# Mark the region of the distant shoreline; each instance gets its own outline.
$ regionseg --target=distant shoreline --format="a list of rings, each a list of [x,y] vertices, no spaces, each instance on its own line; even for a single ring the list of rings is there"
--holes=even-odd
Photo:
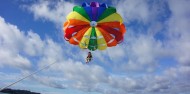
[[[6,89],[4,89],[0,91],[0,94],[42,94],[40,93],[33,92],[26,90],[16,90],[8,88]]]

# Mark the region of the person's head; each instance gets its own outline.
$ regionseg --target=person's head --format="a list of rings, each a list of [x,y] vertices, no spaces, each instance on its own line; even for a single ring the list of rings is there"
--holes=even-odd
[[[91,52],[88,52],[88,54],[91,54]]]

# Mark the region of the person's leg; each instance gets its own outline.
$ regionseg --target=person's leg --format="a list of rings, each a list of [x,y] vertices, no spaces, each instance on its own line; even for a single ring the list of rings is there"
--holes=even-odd
[[[89,61],[89,58],[86,58],[86,63],[90,62]]]
[[[91,60],[91,58],[89,58],[89,63]]]

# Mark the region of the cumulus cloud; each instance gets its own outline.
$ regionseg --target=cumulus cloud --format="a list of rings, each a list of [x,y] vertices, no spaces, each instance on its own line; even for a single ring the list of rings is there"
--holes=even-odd
[[[0,18],[0,45],[1,43],[0,50],[0,67],[4,67],[2,66],[7,65],[14,67],[26,69],[31,67],[31,63],[30,60],[29,60],[25,57],[24,57],[21,55],[19,53],[22,48],[24,44],[23,42],[25,39],[24,34],[23,32],[19,32],[21,31],[15,26],[5,22],[5,21],[1,16]]]
[[[142,1],[138,1],[126,0],[125,1],[121,0],[122,1],[117,1],[113,3],[117,6],[117,8],[118,12],[122,15],[128,27],[125,41],[126,41],[125,49],[123,49],[123,44],[120,50],[126,54],[125,58],[128,58],[128,64],[121,65],[123,66],[121,67],[125,66],[125,69],[135,70],[140,69],[140,70],[145,68],[144,65],[147,65],[151,67],[145,69],[151,70],[155,69],[156,63],[159,63],[159,58],[171,57],[174,59],[178,60],[178,62],[184,65],[189,65],[189,54],[187,50],[190,48],[189,45],[189,27],[188,25],[190,21],[189,20],[189,7],[188,4],[190,3],[183,0],[179,2],[175,0],[171,0],[167,2],[162,0],[154,1],[150,2],[146,0]],[[132,21],[132,24],[136,25],[136,27],[131,26],[130,22],[131,23]],[[134,21],[138,21],[135,24]],[[147,15],[142,15],[145,13]],[[182,53],[184,54],[179,54]]]
[[[67,1],[61,0],[57,2],[47,1],[42,0],[42,1],[37,2],[33,4],[29,7],[28,6],[29,11],[30,11],[35,15],[33,16],[37,19],[44,19],[52,22],[58,25],[61,25],[62,27],[63,22],[67,19],[65,19],[67,14],[72,11],[72,9],[74,5],[74,4]]]
[[[38,76],[34,75],[33,78],[34,79],[44,85],[51,87],[60,89],[64,89],[67,88],[67,85],[63,84],[65,83],[60,83],[61,81],[64,82],[62,80],[57,78],[58,77],[52,77],[42,76]]]
[[[31,56],[40,56],[41,55],[45,44],[44,41],[42,41],[39,35],[35,33],[34,33],[31,31],[29,31],[28,34],[28,36],[26,36],[28,40],[27,41],[26,43],[25,41],[25,46],[23,50],[27,53],[26,54],[30,55]]]
[[[188,65],[190,64],[190,59],[188,58],[190,55],[188,52],[189,49],[190,51],[190,42],[187,40],[190,40],[189,36],[190,34],[189,32],[190,28],[188,25],[190,24],[190,17],[187,15],[190,15],[190,7],[188,6],[190,3],[190,2],[186,0],[182,0],[179,2],[175,0],[170,0],[168,3],[170,7],[170,9],[172,13],[170,20],[169,18],[168,27],[168,34],[170,41],[168,46],[174,49],[170,49],[173,51],[175,57],[181,64]]]
[[[127,22],[132,20],[136,20],[141,21],[146,23],[149,18],[150,13],[149,10],[148,6],[147,1],[139,0],[141,1],[127,0],[121,0],[117,2],[116,1],[116,6],[118,11],[122,16],[125,20]]]
[[[90,65],[92,66],[85,65],[80,62],[74,62],[74,61],[70,59],[68,60],[67,61],[58,63],[52,66],[50,69],[51,70],[55,72],[58,72],[60,76],[61,73],[62,78],[63,78],[70,83],[67,84],[67,86],[68,86],[80,89],[86,91],[90,90],[97,86],[99,84],[107,82],[107,75],[108,75],[102,67],[95,65]]]

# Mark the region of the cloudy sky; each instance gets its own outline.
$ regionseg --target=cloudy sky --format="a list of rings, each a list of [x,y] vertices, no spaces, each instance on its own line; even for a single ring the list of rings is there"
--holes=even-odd
[[[63,39],[63,35],[62,26],[68,13],[72,11],[73,6],[82,4],[83,0],[54,0],[1,0],[0,3],[0,88],[1,88],[23,77],[52,63],[54,63],[52,66],[12,86],[9,88],[29,90],[35,92],[39,92],[43,94],[189,94],[190,92],[190,12],[190,0],[111,0],[97,0],[101,3],[106,3],[110,6],[116,7],[117,11],[123,18],[127,31],[124,42],[115,47],[109,48],[103,51],[96,51],[92,52],[93,56],[93,61],[88,64],[85,64],[85,58],[87,54],[88,50],[83,50],[76,46],[71,45]],[[92,1],[88,0],[89,4]]]

